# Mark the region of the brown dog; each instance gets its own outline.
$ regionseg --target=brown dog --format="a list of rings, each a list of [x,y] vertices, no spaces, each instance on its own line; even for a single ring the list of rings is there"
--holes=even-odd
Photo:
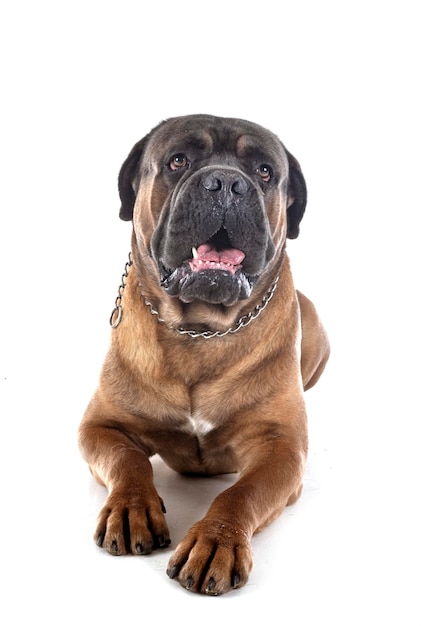
[[[306,185],[298,164],[275,135],[255,124],[243,120],[195,115],[166,120],[135,145],[119,173],[120,218],[133,221],[132,250],[112,317],[112,340],[97,390],[88,407],[80,427],[79,447],[95,478],[108,488],[108,497],[99,517],[94,540],[112,554],[145,554],[170,544],[164,505],[153,484],[150,456],[157,454],[175,471],[196,474],[239,473],[238,481],[214,500],[204,518],[193,525],[170,558],[167,573],[189,590],[216,595],[245,584],[252,567],[251,537],[300,497],[308,445],[307,427],[303,392],[317,382],[329,355],[328,340],[312,303],[295,290],[285,247],[287,238],[297,237],[306,202]]]

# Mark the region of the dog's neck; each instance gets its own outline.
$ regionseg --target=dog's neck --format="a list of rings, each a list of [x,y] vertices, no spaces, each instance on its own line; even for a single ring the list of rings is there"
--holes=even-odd
[[[237,322],[232,326],[224,330],[205,330],[201,331],[197,330],[184,328],[183,326],[175,327],[161,318],[158,311],[146,297],[141,293],[145,305],[150,308],[151,314],[155,315],[158,322],[165,325],[172,330],[174,330],[181,335],[187,335],[193,338],[198,338],[211,339],[217,337],[223,337],[230,334],[234,334],[251,323],[265,310],[272,298],[276,289],[279,279],[279,275],[277,275],[267,293],[262,299],[260,303],[255,306],[251,311],[239,318]]]
[[[153,303],[151,298],[143,289],[140,279],[138,281],[140,292],[144,305],[149,308],[150,314],[154,316],[159,323],[176,332],[181,335],[186,335],[193,338],[197,338],[210,339],[218,337],[224,337],[228,335],[236,333],[256,320],[267,307],[275,292],[279,279],[279,274],[276,275],[268,290],[259,303],[257,303],[253,309],[244,314],[228,327],[213,329],[203,324],[196,328],[189,328],[193,324],[188,322],[183,325],[164,319],[164,314],[160,312],[159,307]],[[127,282],[133,263],[133,259],[130,252],[124,271],[118,291],[118,295],[115,302],[115,307],[112,312],[110,319],[111,328],[116,328],[120,323],[122,319],[122,301]],[[206,303],[200,303],[199,306],[206,307]]]

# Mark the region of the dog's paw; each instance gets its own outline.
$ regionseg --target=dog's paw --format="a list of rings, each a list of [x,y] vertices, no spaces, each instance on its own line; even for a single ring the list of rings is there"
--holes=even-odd
[[[178,546],[168,564],[167,573],[171,579],[177,579],[182,586],[191,591],[212,595],[219,595],[241,586],[246,583],[253,564],[252,552],[249,538],[246,533],[242,530],[215,520],[208,520],[206,518],[193,525],[185,537]]]
[[[108,498],[99,515],[94,539],[98,546],[103,548],[113,555],[124,555],[128,553],[139,555],[148,554],[154,549],[167,547],[170,543],[169,531],[164,516],[165,510],[163,501],[159,498],[150,503],[145,501],[142,497],[113,492]]]

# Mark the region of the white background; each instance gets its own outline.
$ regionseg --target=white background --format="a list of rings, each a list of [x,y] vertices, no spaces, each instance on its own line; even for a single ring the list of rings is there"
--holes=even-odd
[[[5,624],[150,624],[201,624],[279,622],[296,625],[433,625],[432,401],[433,307],[432,301],[433,129],[433,19],[430,1],[227,2],[137,2],[25,1],[4,4],[0,14],[1,78],[1,300],[0,308],[1,492],[1,621]],[[106,493],[92,479],[76,448],[76,428],[95,386],[109,337],[108,321],[128,252],[131,225],[118,220],[117,172],[133,144],[165,117],[201,112],[253,119],[274,131],[301,163],[307,181],[310,199],[299,237],[288,246],[297,286],[314,300],[329,331],[333,355],[322,381],[306,396],[310,415],[311,449],[303,499],[254,539],[255,567],[247,587],[219,598],[195,596],[168,579],[164,572],[172,547],[148,557],[109,557],[91,542],[95,520]],[[174,545],[231,479],[226,477],[200,481],[178,477],[156,461],[156,483],[166,503]]]

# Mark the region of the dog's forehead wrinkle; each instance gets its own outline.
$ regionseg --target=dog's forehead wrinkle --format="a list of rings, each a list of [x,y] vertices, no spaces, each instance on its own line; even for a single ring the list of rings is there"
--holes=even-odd
[[[179,128],[179,123],[170,123],[170,121],[165,125],[161,126],[154,134],[148,144],[147,149],[151,154],[160,153],[161,146],[165,146],[166,150],[169,154],[188,147],[200,149],[205,149],[212,146],[212,138],[210,133],[206,129],[194,127],[190,128]]]
[[[198,153],[207,153],[212,151],[212,141],[210,136],[205,133],[200,133],[194,132],[180,138],[174,137],[168,142],[166,151],[168,158],[169,156],[178,152],[186,152],[187,156],[191,151],[193,154]]]
[[[287,165],[287,160],[285,157],[285,150],[283,145],[280,140],[272,135],[270,136],[258,138],[257,136],[250,134],[244,134],[239,138],[237,148],[240,156],[247,158],[249,157],[262,160],[266,163],[271,160],[273,165],[278,164],[276,163]]]
[[[171,144],[175,140],[185,144],[189,142],[199,144],[212,145],[213,152],[217,152],[227,149],[238,151],[238,146],[242,149],[244,145],[255,146],[263,146],[265,136],[267,140],[267,149],[279,150],[280,141],[274,134],[255,123],[245,120],[217,117],[209,115],[194,115],[192,116],[183,116],[169,119],[159,126],[149,145],[152,149],[152,144]]]

